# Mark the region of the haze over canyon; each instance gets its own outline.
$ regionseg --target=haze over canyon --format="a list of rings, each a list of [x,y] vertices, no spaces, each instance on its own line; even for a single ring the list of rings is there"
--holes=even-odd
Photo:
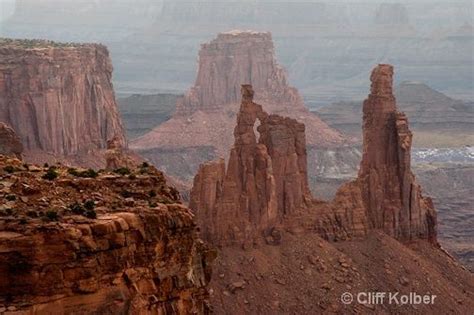
[[[0,3],[0,314],[470,314],[474,308],[474,76],[472,2],[401,1],[393,4],[379,1],[242,1],[8,0]],[[360,299],[371,296],[395,295],[396,299]]]

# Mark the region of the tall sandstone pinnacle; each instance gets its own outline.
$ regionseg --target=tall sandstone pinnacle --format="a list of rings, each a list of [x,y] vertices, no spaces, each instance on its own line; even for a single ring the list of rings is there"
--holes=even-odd
[[[14,129],[22,141],[27,159],[38,160],[82,155],[86,157],[99,150],[105,150],[108,139],[115,137],[125,146],[124,132],[117,107],[111,81],[112,67],[107,48],[96,44],[63,44],[45,41],[0,39],[0,121],[7,123]],[[83,163],[88,164],[97,162],[95,157]]]
[[[405,115],[397,111],[392,89],[393,66],[380,64],[373,70],[371,92],[364,104],[364,148],[358,178],[341,186],[332,202],[311,201],[307,177],[305,126],[293,119],[267,114],[260,105],[253,102],[254,91],[247,85],[242,85],[242,102],[234,131],[235,142],[231,150],[227,170],[223,159],[201,165],[195,178],[191,196],[190,207],[195,213],[204,238],[216,245],[223,245],[253,241],[259,235],[271,235],[274,227],[302,225],[312,222],[320,235],[330,240],[364,237],[372,230],[382,230],[387,234],[403,242],[422,238],[436,244],[436,215],[431,199],[423,196],[411,170],[410,155],[412,135]],[[255,126],[259,121],[260,125],[256,129],[260,136],[256,139]]]
[[[345,140],[341,134],[328,126],[304,106],[303,100],[297,90],[289,85],[285,72],[275,59],[275,52],[271,34],[267,32],[234,31],[220,34],[210,42],[202,45],[199,54],[198,72],[194,86],[177,103],[177,110],[172,118],[131,143],[131,147],[171,174],[185,180],[190,180],[196,172],[199,164],[228,155],[233,142],[232,131],[235,121],[235,115],[239,112],[241,84],[251,84],[255,92],[255,101],[263,106],[271,114],[277,114],[296,119],[306,125],[307,142],[311,146],[328,147],[342,144]],[[180,159],[175,159],[178,152]]]
[[[411,156],[412,134],[408,126],[408,121],[405,114],[397,111],[396,101],[392,91],[393,66],[381,64],[374,69],[371,75],[371,91],[363,106],[363,156],[358,177],[355,181],[345,185],[338,191],[334,203],[335,212],[340,214],[344,213],[351,225],[352,233],[356,234],[363,234],[372,229],[382,229],[388,234],[402,241],[406,241],[416,238],[425,238],[436,243],[436,215],[431,198],[422,196],[421,188],[416,181],[411,169]]]
[[[250,85],[242,85],[242,102],[237,118],[237,125],[234,130],[234,145],[231,150],[227,170],[223,159],[201,165],[195,178],[191,195],[190,208],[196,211],[198,224],[201,228],[203,237],[215,244],[223,245],[231,243],[250,242],[260,233],[270,233],[272,228],[279,224],[283,217],[291,214],[308,203],[311,197],[308,187],[304,125],[295,120],[277,115],[270,115],[263,110],[262,106],[253,102],[254,92]],[[260,136],[258,140],[255,134],[256,121],[260,123],[256,129]]]

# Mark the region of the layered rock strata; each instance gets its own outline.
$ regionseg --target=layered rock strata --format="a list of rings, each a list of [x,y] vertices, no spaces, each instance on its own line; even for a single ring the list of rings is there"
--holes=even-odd
[[[238,242],[251,242],[260,232],[269,233],[272,227],[278,224],[284,216],[290,215],[303,206],[311,199],[307,179],[305,136],[305,126],[293,119],[266,113],[259,104],[253,102],[254,91],[250,85],[242,85],[242,102],[234,131],[235,142],[231,150],[226,172],[224,161],[211,162],[201,166],[195,179],[191,195],[190,207],[197,213],[205,238],[216,244],[224,244]],[[255,134],[255,128],[260,135],[258,139]]]
[[[125,139],[111,81],[112,67],[107,47],[95,44],[63,44],[45,41],[2,39],[0,51],[0,121],[7,123],[18,133],[26,152],[26,156],[46,154],[59,157],[85,155],[106,148],[107,140],[116,137],[125,146]]]
[[[340,133],[330,128],[315,115],[309,112],[297,90],[289,85],[285,71],[277,64],[271,34],[266,32],[233,31],[219,34],[216,39],[201,46],[197,78],[194,85],[177,104],[177,110],[172,118],[141,137],[133,141],[131,146],[168,173],[186,180],[191,180],[197,170],[198,165],[204,162],[222,157],[227,157],[233,143],[232,130],[240,104],[240,84],[251,84],[255,90],[256,102],[265,107],[268,113],[282,115],[295,119],[305,124],[308,145],[322,147],[335,146],[344,143],[345,139]],[[186,158],[185,167],[174,156],[177,151]]]
[[[108,172],[98,174],[91,170],[69,169],[58,167],[43,168],[25,164],[21,161],[0,156],[1,189],[0,196],[3,200],[0,211],[0,312],[10,314],[209,314],[207,285],[210,279],[210,263],[215,255],[198,238],[192,213],[179,202],[179,195],[175,189],[167,186],[162,173],[147,165],[131,168],[119,174]]]
[[[22,158],[23,146],[19,138],[11,127],[5,124],[0,122],[0,154],[10,156],[16,157],[20,159]]]
[[[333,206],[336,213],[341,214],[347,220],[350,234],[365,235],[369,229],[382,229],[388,234],[402,241],[407,241],[417,238],[424,238],[436,243],[436,213],[431,199],[422,195],[422,191],[411,170],[411,156],[412,134],[408,127],[408,122],[405,114],[397,111],[395,99],[392,90],[393,67],[382,63],[374,69],[371,76],[371,92],[364,102],[363,111],[363,155],[358,177],[355,181],[344,185],[337,193]]]
[[[242,103],[234,132],[235,143],[231,151],[226,173],[223,160],[202,165],[194,181],[190,206],[196,213],[201,228],[206,239],[215,244],[224,245],[231,241],[244,242],[252,240],[262,232],[267,236],[272,233],[272,229],[279,226],[310,225],[322,236],[331,240],[342,240],[357,237],[365,237],[371,230],[382,230],[387,234],[403,242],[425,238],[436,245],[436,214],[431,199],[423,196],[411,170],[411,149],[412,135],[405,115],[397,111],[392,89],[393,66],[381,64],[374,69],[371,76],[371,92],[364,104],[364,136],[363,155],[357,179],[342,185],[332,202],[310,201],[311,197],[308,189],[304,125],[294,120],[276,115],[269,115],[257,104],[252,101],[253,89],[245,84],[242,88]],[[257,121],[261,123],[256,129],[260,136],[257,142],[254,128]]]

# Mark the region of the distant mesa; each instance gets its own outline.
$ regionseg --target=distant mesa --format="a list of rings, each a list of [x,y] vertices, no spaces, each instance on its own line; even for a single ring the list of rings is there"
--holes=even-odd
[[[289,85],[286,73],[276,61],[272,37],[269,32],[239,31],[234,30],[226,33],[222,33],[208,43],[202,44],[199,54],[198,72],[195,83],[177,103],[177,109],[172,118],[146,134],[132,141],[131,147],[173,176],[190,181],[201,163],[222,157],[227,158],[233,141],[232,130],[239,108],[241,84],[251,84],[255,92],[255,101],[265,107],[269,114],[277,114],[296,119],[306,125],[306,141],[310,147],[324,148],[338,146],[345,143],[346,139],[337,131],[329,127],[305,107],[301,96],[297,90]]]

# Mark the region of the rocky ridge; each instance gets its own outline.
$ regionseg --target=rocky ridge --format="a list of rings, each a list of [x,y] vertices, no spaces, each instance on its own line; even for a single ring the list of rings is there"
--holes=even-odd
[[[16,159],[0,156],[0,195],[3,200],[0,210],[0,272],[3,276],[0,280],[0,312],[5,314],[84,313],[150,314],[165,313],[187,314],[191,313],[202,314],[209,312],[207,285],[210,279],[210,267],[214,254],[198,239],[196,226],[190,211],[180,203],[178,191],[167,185],[162,173],[146,164],[137,167],[98,172],[88,169],[73,169],[60,166],[40,167],[24,163]]]
[[[105,162],[102,154],[108,140],[116,136],[123,145],[127,145],[111,82],[112,66],[107,48],[97,44],[73,44],[34,40],[22,40],[0,39],[0,121],[7,123],[15,130],[23,143],[26,160],[39,162],[60,160],[78,162],[74,164],[102,167]]]

